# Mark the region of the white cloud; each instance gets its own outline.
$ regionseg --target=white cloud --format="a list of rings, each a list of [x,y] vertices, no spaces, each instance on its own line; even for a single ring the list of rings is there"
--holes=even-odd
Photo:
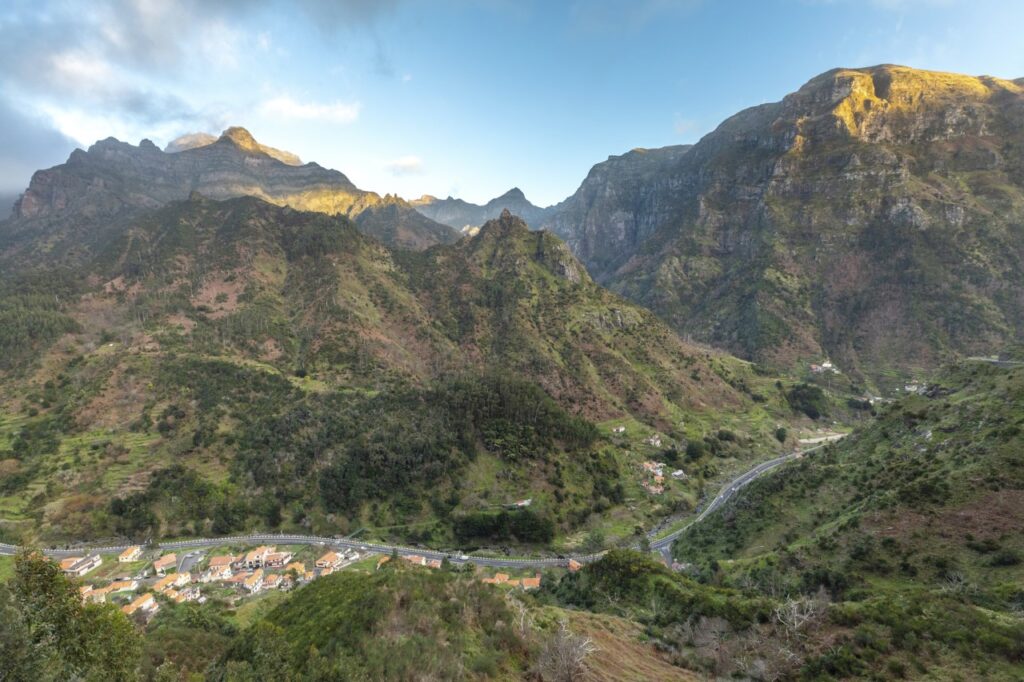
[[[261,106],[261,110],[267,114],[287,118],[310,120],[317,120],[335,123],[352,123],[358,118],[362,105],[358,102],[348,103],[338,102],[326,104],[310,102],[299,102],[288,96],[279,96],[264,101]]]
[[[407,155],[398,158],[386,164],[385,167],[390,171],[392,175],[399,176],[418,175],[424,173],[424,164],[420,157],[413,155]]]

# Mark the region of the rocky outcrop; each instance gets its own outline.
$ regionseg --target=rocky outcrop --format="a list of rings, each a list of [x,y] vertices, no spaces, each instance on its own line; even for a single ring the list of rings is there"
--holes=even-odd
[[[110,138],[93,144],[88,151],[75,150],[65,164],[35,173],[30,184],[15,207],[15,215],[19,220],[60,227],[62,217],[85,218],[112,216],[124,210],[156,207],[188,197],[193,190],[215,199],[250,196],[299,209],[346,216],[365,226],[368,234],[385,239],[396,236],[388,245],[406,248],[421,248],[452,241],[458,236],[451,229],[422,216],[404,201],[360,190],[343,173],[311,163],[296,165],[298,157],[261,145],[243,128],[230,128],[212,143],[201,145],[202,137],[181,143],[181,151],[163,152],[147,139],[136,146]],[[399,230],[382,224],[381,212],[403,223]]]
[[[674,180],[672,172],[690,148],[689,144],[658,149],[635,149],[621,156],[610,156],[607,161],[594,166],[575,194],[553,208],[541,223],[541,227],[551,230],[567,241],[573,252],[583,260],[593,275],[599,279],[615,271],[660,224],[669,223],[675,219],[678,205],[673,199]]]
[[[566,240],[597,280],[657,312],[682,333],[760,361],[787,365],[827,356],[861,377],[880,381],[884,370],[927,368],[955,354],[991,352],[1024,335],[1024,89],[1019,82],[921,71],[889,65],[863,69],[838,69],[818,76],[780,102],[750,108],[728,119],[693,147],[631,152],[596,165],[575,195],[559,206],[544,224]]]
[[[530,202],[519,188],[513,188],[504,194],[491,200],[482,206],[450,197],[442,200],[427,194],[411,203],[420,213],[436,221],[450,226],[467,234],[475,233],[473,228],[478,228],[486,222],[499,217],[503,210],[508,210],[519,216],[528,223],[535,226],[542,222],[549,210],[535,206]]]
[[[253,137],[246,129],[239,127],[233,127],[224,131],[223,135],[231,138],[240,148],[253,152],[259,152],[276,159],[286,164],[297,166],[302,165],[301,159],[293,153],[260,144]],[[181,136],[172,141],[166,146],[164,151],[168,153],[174,153],[210,145],[217,141],[218,137],[205,133],[199,132]]]

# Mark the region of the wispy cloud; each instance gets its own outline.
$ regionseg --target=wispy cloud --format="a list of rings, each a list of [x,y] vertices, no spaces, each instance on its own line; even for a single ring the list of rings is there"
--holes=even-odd
[[[290,18],[327,42],[344,33],[371,39],[375,57],[368,67],[379,74],[393,70],[383,41],[376,36],[376,26],[400,5],[404,0],[295,0],[287,4],[277,0],[11,0],[0,4],[0,109],[26,125],[0,128],[0,182],[10,175],[11,162],[4,161],[3,149],[17,146],[16,134],[30,122],[40,136],[57,145],[67,144],[69,137],[84,145],[111,134],[133,142],[144,136],[158,139],[167,130],[173,136],[192,129],[216,129],[259,104],[258,95],[225,94],[225,103],[195,92],[197,80],[211,80],[221,73],[240,74],[257,57],[267,61],[287,54],[265,27],[285,10]],[[303,103],[283,97],[266,103],[271,114],[303,120],[313,119],[347,123],[359,117],[359,103]],[[38,167],[53,160],[48,154],[40,154]],[[10,181],[24,183],[28,177]]]
[[[361,107],[359,102],[348,103],[338,102],[330,103],[300,102],[288,96],[279,96],[264,101],[260,108],[265,114],[287,118],[306,120],[314,120],[344,124],[351,123],[358,119]]]
[[[406,155],[389,162],[385,166],[392,175],[399,176],[403,176],[418,175],[424,173],[424,165],[422,159],[415,155]]]

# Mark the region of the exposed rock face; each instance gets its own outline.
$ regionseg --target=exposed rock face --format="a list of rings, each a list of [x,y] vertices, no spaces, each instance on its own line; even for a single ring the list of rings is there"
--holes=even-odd
[[[246,129],[238,127],[233,127],[226,130],[223,134],[234,140],[239,147],[253,152],[260,152],[278,160],[285,164],[297,166],[302,165],[301,159],[295,154],[258,143]],[[218,138],[207,133],[199,132],[184,135],[172,141],[166,146],[164,151],[168,153],[174,153],[206,146],[215,143]]]
[[[596,166],[576,194],[561,205],[545,224],[566,240],[597,280],[655,310],[680,332],[758,360],[786,364],[828,355],[849,371],[876,378],[888,367],[932,367],[950,354],[990,352],[1024,335],[1024,88],[1017,82],[881,66],[863,69],[839,69],[820,75],[780,102],[751,108],[731,117],[691,149],[630,153]]]
[[[344,174],[315,164],[289,165],[299,158],[259,144],[243,128],[230,128],[213,143],[201,144],[202,138],[186,141],[180,146],[199,145],[167,154],[145,139],[137,147],[111,138],[96,143],[87,151],[75,150],[65,164],[35,173],[30,184],[15,208],[15,216],[23,221],[44,222],[51,226],[67,216],[96,219],[126,210],[155,207],[188,197],[195,190],[213,199],[254,196],[279,205],[350,217],[371,236],[389,237],[388,245],[419,249],[454,240],[457,236],[452,230],[417,213],[405,202],[358,189]],[[401,225],[381,229],[381,210],[395,216]]]
[[[443,200],[427,195],[410,203],[425,216],[459,230],[466,234],[475,234],[473,229],[483,225],[486,221],[498,218],[502,211],[506,209],[519,216],[531,225],[538,225],[548,213],[549,209],[537,207],[529,201],[519,188],[513,188],[501,196],[491,200],[483,206],[450,197]]]
[[[663,201],[666,195],[671,196],[675,182],[671,173],[690,148],[689,144],[655,149],[635,149],[621,156],[610,156],[606,162],[595,165],[574,195],[554,207],[541,225],[564,238],[598,280],[615,271],[659,225],[672,222],[678,218],[678,205],[672,201]]]

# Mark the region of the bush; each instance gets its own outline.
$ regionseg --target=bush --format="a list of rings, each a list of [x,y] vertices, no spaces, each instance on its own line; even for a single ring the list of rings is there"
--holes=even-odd
[[[817,419],[828,414],[827,401],[824,393],[820,387],[804,383],[793,387],[786,394],[786,399],[791,408],[795,411],[803,413],[812,419]]]

